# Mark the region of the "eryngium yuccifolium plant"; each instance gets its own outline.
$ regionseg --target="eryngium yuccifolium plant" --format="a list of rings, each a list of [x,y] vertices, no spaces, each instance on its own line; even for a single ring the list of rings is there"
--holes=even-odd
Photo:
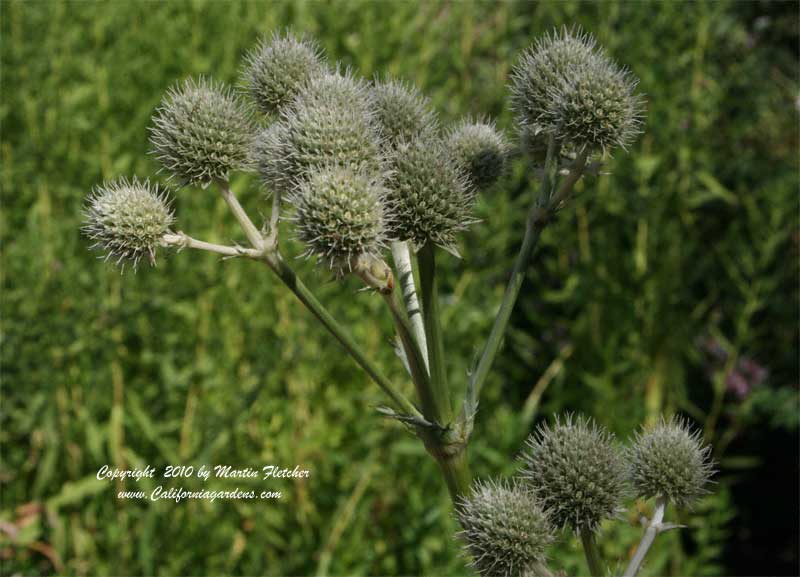
[[[245,57],[244,79],[249,94],[260,110],[266,114],[273,114],[293,100],[312,76],[322,73],[326,68],[315,42],[305,39],[299,39],[287,33],[284,37],[276,33],[270,40],[264,39]]]
[[[579,73],[582,68],[593,65],[601,60],[595,40],[587,34],[580,32],[572,32],[564,28],[540,39],[523,53],[512,71],[511,98],[512,107],[521,125],[532,127],[536,134],[550,127],[542,119],[550,104],[550,92],[560,87],[564,81]]]
[[[616,516],[626,492],[627,469],[610,433],[593,422],[580,417],[574,419],[569,416],[562,423],[557,419],[554,427],[543,425],[528,439],[526,448],[522,456],[525,466],[522,474],[540,498],[544,507],[549,510],[554,523],[578,530],[584,527],[594,531],[602,520]]]
[[[167,171],[183,183],[206,186],[214,179],[226,179],[229,172],[246,167],[254,135],[250,113],[231,90],[206,79],[202,78],[198,80],[189,79],[170,89],[165,96],[153,120],[150,139],[153,151]]]
[[[555,538],[548,516],[538,502],[534,491],[519,483],[490,482],[475,482],[471,496],[462,499],[456,508],[456,514],[464,530],[459,533],[476,569],[482,576],[516,577],[535,573],[537,566],[545,561],[547,550]]]
[[[418,90],[401,82],[394,80],[381,81],[376,79],[372,87],[371,93],[372,107],[375,113],[376,119],[386,143],[391,147],[395,147],[401,142],[407,142],[417,137],[427,135],[436,130],[437,121],[428,101]]]
[[[268,191],[283,194],[289,191],[291,186],[290,165],[287,154],[288,147],[287,126],[280,122],[275,122],[258,134],[253,145],[253,163]]]
[[[401,143],[392,157],[391,170],[387,183],[393,216],[392,223],[393,235],[401,240],[409,240],[419,247],[430,241],[443,248],[455,250],[455,235],[476,221],[471,215],[474,199],[474,194],[459,166],[443,143],[438,139],[418,138],[409,143]]]
[[[490,123],[465,120],[452,129],[447,138],[446,144],[457,161],[465,171],[471,183],[477,190],[482,191],[486,190],[498,180],[506,168],[509,147],[503,135]]]
[[[121,178],[98,186],[88,198],[84,212],[85,220],[83,231],[89,238],[95,241],[94,245],[106,253],[105,259],[114,261],[123,267],[129,263],[135,268],[142,257],[147,257],[152,266],[155,262],[155,253],[160,241],[168,231],[174,220],[167,193],[148,181],[141,182],[136,178],[129,180]]]
[[[289,175],[293,179],[302,179],[315,169],[332,163],[380,172],[383,168],[380,153],[380,137],[369,102],[368,89],[364,82],[355,78],[350,74],[329,73],[313,77],[291,105],[283,110],[281,122],[285,125],[286,153]]]
[[[640,132],[643,105],[641,97],[634,92],[638,81],[629,73],[610,61],[603,59],[580,70],[549,91],[551,102],[543,117],[545,123],[551,127],[559,141],[584,149],[603,152],[616,147],[626,148]]]
[[[707,492],[705,488],[714,470],[710,459],[710,446],[704,446],[699,431],[692,432],[685,421],[674,418],[668,422],[662,421],[652,428],[637,434],[634,443],[628,450],[632,482],[637,495],[643,498],[662,497],[680,507],[689,507]]]
[[[299,239],[307,245],[307,253],[327,263],[336,272],[342,273],[350,270],[356,258],[362,255],[377,255],[383,247],[386,236],[384,206],[385,190],[379,178],[363,169],[356,169],[346,166],[332,165],[317,170],[301,182],[288,199],[296,208],[296,232]]]

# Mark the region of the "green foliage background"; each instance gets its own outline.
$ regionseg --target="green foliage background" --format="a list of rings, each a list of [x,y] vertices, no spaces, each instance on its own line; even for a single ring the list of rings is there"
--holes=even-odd
[[[380,71],[413,81],[428,94],[448,123],[463,114],[490,115],[512,132],[505,85],[517,53],[552,26],[581,24],[638,76],[649,101],[646,133],[628,154],[620,153],[606,166],[611,175],[588,179],[578,200],[547,230],[530,271],[502,357],[486,388],[470,453],[477,476],[514,473],[514,458],[533,422],[561,410],[586,411],[623,436],[663,411],[684,411],[705,427],[720,463],[719,484],[693,515],[676,517],[691,528],[659,540],[651,564],[652,574],[730,574],[740,570],[726,554],[754,530],[736,499],[737,487],[763,476],[768,453],[777,451],[789,480],[797,476],[796,449],[767,446],[771,430],[795,438],[798,425],[797,3],[710,2],[547,3],[5,2],[0,27],[2,66],[2,362],[0,559],[3,574],[462,574],[467,571],[451,536],[457,527],[436,466],[413,437],[372,410],[383,401],[379,391],[264,268],[187,251],[161,257],[158,267],[124,275],[96,259],[79,233],[83,199],[94,184],[119,175],[154,175],[157,167],[147,152],[147,126],[164,90],[177,79],[201,73],[236,84],[241,56],[262,34],[286,27],[315,36],[328,54],[369,77]],[[443,301],[451,383],[462,383],[470,359],[487,334],[521,234],[530,187],[519,165],[502,185],[479,201],[480,224],[462,238],[463,261],[446,258]],[[201,463],[252,466],[275,463],[312,469],[309,481],[263,483],[286,494],[282,502],[125,502],[113,495],[136,484],[98,482],[93,475],[104,464],[121,467]],[[379,302],[351,281],[335,283],[300,260],[300,272],[394,379],[405,378],[387,342],[392,326]],[[194,236],[223,244],[242,239],[223,202],[210,191],[187,189],[176,195],[179,226]],[[770,369],[768,379],[742,402],[726,393],[726,378],[743,355]],[[605,554],[623,558],[639,532],[623,522],[604,531]],[[554,555],[556,566],[584,572],[578,548],[566,534]],[[252,214],[268,210],[252,179],[243,175],[234,185]],[[791,563],[796,516],[770,553]],[[712,339],[728,352],[723,365],[711,366],[697,339]]]

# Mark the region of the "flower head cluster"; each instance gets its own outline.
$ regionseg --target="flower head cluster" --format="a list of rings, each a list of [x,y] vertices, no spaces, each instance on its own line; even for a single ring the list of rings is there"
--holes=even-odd
[[[447,138],[447,145],[457,161],[466,172],[472,185],[479,191],[484,191],[493,185],[504,172],[508,158],[509,147],[502,133],[498,131],[492,123],[465,120],[452,129]]]
[[[135,178],[131,180],[120,178],[97,187],[88,198],[84,212],[85,220],[82,232],[95,241],[95,245],[106,253],[105,260],[111,259],[124,268],[125,263],[130,263],[135,268],[142,257],[146,257],[151,264],[155,264],[155,253],[160,241],[167,232],[174,220],[167,193],[159,189],[158,185],[151,185],[149,181],[142,182]]]
[[[183,183],[206,186],[214,179],[226,179],[230,172],[245,167],[250,156],[250,151],[254,135],[249,112],[232,91],[205,79],[189,79],[169,90],[154,118],[151,133],[152,150],[169,173]]]
[[[489,482],[476,483],[470,496],[462,501],[455,510],[463,530],[460,535],[477,571],[484,576],[514,577],[534,573],[537,566],[544,562],[547,549],[554,540],[553,531],[548,516],[539,504],[534,492],[520,483]]]
[[[288,199],[296,208],[296,229],[298,238],[308,246],[308,253],[327,261],[332,269],[338,272],[350,271],[356,259],[363,255],[377,255],[383,247],[386,236],[385,191],[379,178],[362,169],[330,165],[312,173],[309,177],[301,182]]]
[[[427,99],[419,93],[417,89],[399,81],[391,80],[382,81],[376,79],[371,90],[371,104],[386,144],[392,147],[396,147],[402,142],[408,142],[415,138],[432,134],[436,129],[437,124],[436,117]]]
[[[244,80],[249,94],[260,110],[266,114],[274,114],[293,101],[310,79],[324,71],[325,66],[318,47],[316,43],[305,38],[299,39],[288,33],[284,35],[275,34],[268,41],[265,37],[245,58]]]
[[[714,471],[709,457],[710,447],[703,445],[699,432],[692,432],[686,422],[680,419],[674,418],[668,422],[662,421],[654,427],[637,434],[632,447],[628,450],[631,472],[631,478],[638,497],[644,498],[662,497],[680,507],[689,507],[706,492],[705,487]]]
[[[584,528],[595,531],[600,522],[617,514],[626,491],[627,470],[611,434],[594,423],[581,417],[574,419],[568,416],[562,423],[557,419],[554,427],[542,426],[528,439],[526,449],[522,456],[525,466],[522,475],[529,483],[550,513],[554,523],[578,530]]]
[[[569,32],[566,28],[542,38],[522,55],[512,74],[512,105],[517,115],[519,124],[536,134],[545,133],[554,137],[561,143],[583,150],[604,152],[618,146],[625,148],[640,131],[643,112],[643,100],[635,91],[637,81],[632,75],[611,61],[590,35],[580,32]]]

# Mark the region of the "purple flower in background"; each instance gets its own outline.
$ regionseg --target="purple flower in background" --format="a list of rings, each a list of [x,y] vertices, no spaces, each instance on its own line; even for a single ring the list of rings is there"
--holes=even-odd
[[[735,369],[730,372],[726,377],[726,389],[741,400],[747,397],[753,388],[762,384],[768,374],[768,370],[749,357],[743,356],[738,361]]]

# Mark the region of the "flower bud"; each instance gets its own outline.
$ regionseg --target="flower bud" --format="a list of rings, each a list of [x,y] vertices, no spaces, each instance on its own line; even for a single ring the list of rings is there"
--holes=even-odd
[[[325,74],[311,79],[303,91],[290,106],[282,111],[282,122],[285,126],[287,166],[290,178],[295,181],[304,178],[315,169],[331,164],[350,166],[357,170],[363,169],[377,174],[383,170],[380,149],[380,138],[369,103],[368,91],[364,83],[347,74]]]
[[[503,135],[491,123],[464,121],[450,131],[447,141],[447,146],[459,164],[465,171],[472,185],[479,191],[484,191],[493,185],[500,177],[505,169],[508,156],[508,146]]]
[[[436,129],[436,117],[427,99],[415,88],[398,81],[392,80],[381,81],[376,79],[371,91],[371,102],[377,122],[387,145],[393,148],[403,141],[410,141],[414,138],[432,134]]]
[[[574,420],[568,415],[563,423],[557,419],[553,429],[544,424],[528,439],[526,448],[522,456],[525,466],[522,474],[536,493],[556,524],[562,526],[568,526],[576,530],[583,528],[595,530],[601,521],[614,516],[619,512],[626,487],[626,468],[609,432],[594,423],[579,417]]]
[[[244,70],[245,84],[251,97],[259,109],[266,114],[274,114],[281,108],[292,102],[311,77],[324,72],[325,68],[319,49],[315,42],[305,39],[299,39],[288,33],[284,36],[275,33],[269,41],[265,38],[245,57],[246,65]]]
[[[169,90],[155,116],[150,139],[153,153],[157,156],[166,170],[183,183],[206,186],[215,178],[226,179],[231,171],[246,167],[254,134],[249,113],[234,94],[230,90],[201,77],[198,81],[189,79]]]
[[[287,200],[297,208],[295,218],[297,236],[307,247],[307,253],[327,262],[331,269],[339,273],[349,272],[360,255],[378,255],[385,244],[386,232],[385,212],[383,201],[386,192],[379,179],[367,172],[337,165],[329,165],[313,172],[301,182]]]
[[[135,177],[130,181],[124,178],[108,182],[97,188],[89,195],[84,211],[85,221],[82,229],[85,235],[95,242],[93,247],[98,247],[106,253],[105,260],[111,259],[124,268],[125,263],[131,263],[135,269],[143,255],[154,265],[156,248],[174,220],[167,193],[159,190],[158,185],[140,181]]]
[[[680,507],[689,507],[707,492],[704,488],[713,472],[713,467],[710,461],[710,446],[704,446],[699,431],[692,432],[685,420],[674,418],[668,422],[662,421],[654,427],[637,434],[632,447],[628,451],[632,480],[637,496],[643,498],[662,497]]]
[[[533,491],[518,483],[489,482],[475,482],[471,495],[456,506],[456,514],[463,529],[459,535],[465,543],[465,548],[472,559],[475,569],[483,576],[516,577],[527,574],[535,574],[536,567],[544,562],[548,548],[554,540],[553,532],[547,515],[539,504]]]
[[[393,235],[402,240],[409,240],[419,247],[429,241],[446,249],[454,250],[456,233],[465,229],[475,221],[471,215],[474,195],[459,167],[441,141],[437,139],[420,139],[407,143],[401,143],[392,157],[392,171],[387,182],[393,213]]]

